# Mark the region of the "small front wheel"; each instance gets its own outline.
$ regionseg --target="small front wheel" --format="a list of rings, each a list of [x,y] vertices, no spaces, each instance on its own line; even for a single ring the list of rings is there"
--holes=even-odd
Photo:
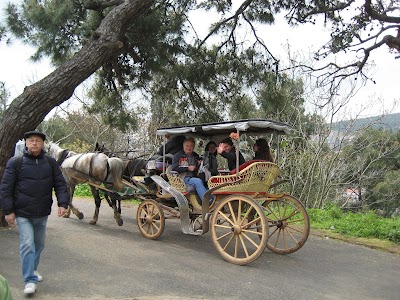
[[[230,195],[222,200],[216,207],[212,215],[211,222],[211,232],[214,246],[224,259],[234,264],[243,265],[250,263],[259,257],[263,252],[266,246],[268,235],[268,228],[263,209],[260,205],[251,198],[245,195]]]
[[[267,219],[269,226],[269,236],[267,246],[272,252],[280,254],[290,254],[300,249],[305,243],[308,237],[310,229],[310,222],[308,214],[302,203],[294,197],[289,195],[284,195],[283,197],[267,201],[263,203],[266,211]]]
[[[143,236],[149,239],[157,239],[162,233],[165,227],[165,219],[163,211],[160,206],[156,201],[152,200],[144,200],[139,206],[137,212],[137,222],[139,229]]]

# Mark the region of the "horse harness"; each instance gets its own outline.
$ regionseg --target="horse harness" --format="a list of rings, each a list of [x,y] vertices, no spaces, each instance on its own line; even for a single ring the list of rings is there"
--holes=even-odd
[[[89,167],[89,175],[88,173],[89,178],[94,178],[92,170],[93,170],[94,159],[100,154],[98,153],[93,153],[93,155],[91,157]],[[106,161],[106,174],[104,178],[105,179],[101,181],[104,183],[108,183],[106,180],[108,177],[110,173],[110,167],[108,161]],[[74,162],[72,169],[76,170],[76,165],[79,159],[86,154],[82,153],[84,154],[80,154],[79,156]]]

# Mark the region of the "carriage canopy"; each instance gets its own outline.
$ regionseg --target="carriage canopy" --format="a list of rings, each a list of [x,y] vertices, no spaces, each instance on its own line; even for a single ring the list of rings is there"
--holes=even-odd
[[[160,128],[157,131],[157,135],[161,135],[164,136],[168,134],[176,135],[181,134],[193,135],[207,137],[222,135],[229,135],[232,131],[253,133],[254,134],[260,133],[261,134],[273,133],[279,135],[289,134],[292,129],[291,126],[285,123],[266,119],[249,119],[247,120],[242,120],[202,124],[187,126],[180,126]]]

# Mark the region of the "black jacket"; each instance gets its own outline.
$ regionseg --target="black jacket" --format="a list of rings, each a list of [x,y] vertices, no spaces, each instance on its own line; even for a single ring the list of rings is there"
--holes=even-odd
[[[195,152],[193,152],[191,156],[187,156],[184,151],[185,150],[181,150],[174,155],[172,165],[172,170],[177,172],[180,173],[186,173],[186,176],[193,177],[197,177],[199,162],[199,155]],[[188,171],[188,166],[190,165],[195,165],[196,169],[192,172]]]
[[[11,158],[7,163],[0,188],[0,205],[3,209],[4,214],[15,213],[17,217],[38,218],[46,216],[50,214],[53,201],[52,196],[52,191],[54,187],[59,207],[68,208],[69,200],[69,196],[66,183],[59,167],[53,169],[48,161],[51,157],[45,158],[44,151],[38,156],[31,156],[25,148],[23,156],[20,171],[16,170],[15,161],[15,157]]]
[[[235,147],[232,147],[230,151],[231,152],[227,152],[223,151],[220,155],[225,158],[226,158],[228,162],[228,166],[229,170],[232,170],[236,168],[236,156]],[[243,156],[239,150],[239,165],[243,164],[245,161],[244,157]]]
[[[174,155],[175,154],[181,150],[183,149],[183,143],[186,138],[184,135],[179,135],[174,137],[165,144],[165,153]],[[157,154],[162,156],[163,154],[164,148],[163,144],[159,149],[157,153]]]

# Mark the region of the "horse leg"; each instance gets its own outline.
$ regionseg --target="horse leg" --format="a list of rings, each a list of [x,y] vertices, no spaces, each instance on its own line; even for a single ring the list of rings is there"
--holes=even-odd
[[[118,210],[117,205],[117,201],[120,201],[119,197],[115,194],[112,193],[110,194],[106,192],[105,195],[105,197],[109,205],[113,208],[114,214],[114,218],[119,226],[122,226],[123,224],[123,220],[122,220],[120,212],[121,211],[120,207]]]
[[[67,212],[62,216],[65,218],[69,218],[70,216],[71,210],[72,200],[75,188],[76,187],[68,185],[69,195],[69,204],[67,210]]]
[[[117,199],[117,210],[120,215],[121,213],[121,200],[119,199]]]
[[[72,202],[75,189],[75,185],[70,185],[69,188],[70,195],[70,199],[69,206],[66,213],[64,215],[65,218],[69,218],[71,211],[72,209],[72,211],[80,220],[83,219],[84,215],[78,209],[73,206]]]
[[[94,198],[95,202],[95,211],[92,219],[89,223],[92,225],[94,225],[97,223],[99,214],[99,210],[101,205],[101,199],[99,193],[99,192],[95,187],[91,186],[90,186],[92,194]]]

